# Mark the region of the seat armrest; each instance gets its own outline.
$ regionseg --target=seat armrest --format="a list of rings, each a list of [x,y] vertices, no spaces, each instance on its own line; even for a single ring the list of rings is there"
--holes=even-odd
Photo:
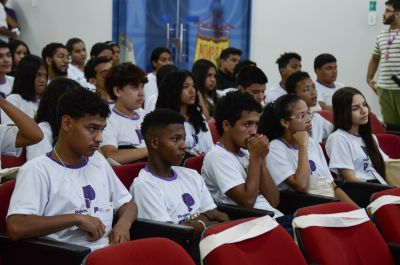
[[[57,241],[45,238],[37,238],[12,241],[4,234],[0,234],[0,244],[1,254],[6,261],[6,264],[63,264],[80,265],[85,257],[91,252],[90,248],[78,245]]]
[[[388,243],[389,248],[392,254],[394,261],[396,265],[400,265],[400,244],[394,243]]]
[[[234,220],[253,217],[261,217],[267,215],[271,216],[272,217],[274,216],[274,212],[266,210],[251,208],[246,208],[241,206],[230,204],[221,203],[217,203],[217,209],[222,212],[227,213],[231,220]]]
[[[279,210],[286,215],[293,215],[295,211],[300,208],[318,204],[339,201],[335,198],[311,194],[303,193],[298,192],[289,190],[281,190],[280,193],[280,202],[278,206]]]
[[[354,182],[344,181],[336,184],[358,205],[358,206],[363,208],[367,207],[370,203],[371,197],[374,193],[392,188],[391,186],[380,184],[364,182]]]

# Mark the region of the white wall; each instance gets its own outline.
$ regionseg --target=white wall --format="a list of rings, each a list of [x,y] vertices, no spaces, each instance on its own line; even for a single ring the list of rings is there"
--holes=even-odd
[[[20,38],[28,43],[33,53],[40,55],[43,47],[50,42],[60,42],[65,44],[68,39],[74,37],[80,38],[85,42],[89,53],[92,45],[97,42],[111,40],[112,34],[112,0],[10,0],[7,5],[15,9],[22,32]]]
[[[303,70],[309,72],[314,79],[313,60],[319,53],[331,53],[338,59],[338,81],[362,90],[374,112],[380,115],[380,108],[376,97],[366,83],[366,72],[376,34],[383,28],[382,21],[382,15],[384,8],[384,0],[377,0],[377,22],[375,26],[368,26],[367,21],[368,14],[369,0],[304,0],[300,1],[292,0],[253,0],[252,15],[251,46],[251,57],[266,73],[270,81],[267,86],[268,87],[280,80],[278,69],[274,61],[284,52],[293,51],[299,53],[302,57]]]

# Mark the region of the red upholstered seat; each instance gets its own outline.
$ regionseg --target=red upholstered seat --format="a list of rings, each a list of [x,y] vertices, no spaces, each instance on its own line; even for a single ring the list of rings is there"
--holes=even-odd
[[[386,242],[390,242],[400,244],[400,204],[391,204],[383,206],[375,212],[374,216],[376,221],[376,224]],[[395,189],[390,189],[373,194],[372,198],[372,202],[373,201],[380,197],[385,195],[389,195],[400,196],[400,187]]]
[[[304,255],[307,259],[308,263],[314,263],[328,265],[346,264],[369,265],[373,265],[377,264],[384,265],[390,265],[394,264],[390,251],[388,247],[379,232],[371,221],[370,221],[351,227],[336,228],[312,226],[304,229],[296,229],[296,233],[299,243]],[[335,202],[302,208],[294,216],[299,216],[313,214],[327,214],[352,211],[358,209],[351,204],[340,202]]]
[[[319,110],[321,111],[317,111],[315,112],[321,115],[321,116],[330,122],[333,123],[333,112],[326,110]]]
[[[152,265],[168,264],[191,265],[195,264],[187,252],[180,246],[176,243],[166,238],[148,238],[144,239],[134,240],[97,250],[89,254],[84,264],[89,265],[107,265],[111,264],[126,265],[137,265],[141,264]]]
[[[400,136],[395,135],[391,134],[376,134],[377,139],[379,143],[380,148],[391,158],[398,159],[400,159]]]
[[[130,187],[135,177],[136,178],[139,174],[140,170],[144,168],[147,164],[144,162],[139,162],[137,163],[129,164],[113,167],[113,169],[116,174],[125,187],[129,190]]]
[[[6,231],[6,217],[8,210],[10,201],[15,185],[15,180],[11,180],[6,182],[0,186],[0,234],[4,234]]]
[[[386,130],[384,126],[374,113],[370,112],[369,117],[371,124],[372,133],[377,134],[387,133],[386,132]]]
[[[226,264],[233,265],[256,265],[261,264],[266,265],[271,264],[290,265],[295,264],[297,265],[306,264],[305,260],[297,246],[290,235],[280,226],[262,235],[236,243],[223,245],[215,249],[205,258],[208,265],[222,265]],[[253,219],[249,218],[216,225],[209,228],[204,232],[204,237],[218,233],[238,224]]]
[[[1,168],[6,168],[17,167],[21,166],[27,161],[26,158],[26,148],[23,148],[20,156],[18,157],[10,156],[6,155],[2,155],[1,158]]]
[[[199,174],[201,174],[201,170],[204,158],[204,156],[194,156],[196,157],[191,157],[186,160],[184,164],[185,167],[196,170]]]
[[[218,142],[220,137],[218,133],[216,125],[216,121],[214,119],[210,119],[209,121],[208,119],[208,124],[212,137],[214,143],[217,143]]]

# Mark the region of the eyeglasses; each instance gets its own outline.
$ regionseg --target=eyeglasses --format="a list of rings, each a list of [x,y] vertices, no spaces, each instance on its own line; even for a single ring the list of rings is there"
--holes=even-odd
[[[305,93],[315,92],[316,90],[316,89],[315,85],[311,85],[313,86],[307,86],[301,91]]]
[[[290,119],[297,118],[302,121],[305,122],[307,121],[307,118],[312,119],[313,115],[314,115],[313,112],[309,111],[305,112],[301,112],[295,115],[289,117],[286,119]]]
[[[67,54],[65,54],[61,53],[61,54],[56,55],[56,59],[57,58],[61,60],[66,60],[70,61],[71,57]]]

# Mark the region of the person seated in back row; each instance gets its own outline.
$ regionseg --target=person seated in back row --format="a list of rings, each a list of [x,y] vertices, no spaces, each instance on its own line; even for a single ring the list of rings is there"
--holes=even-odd
[[[294,94],[303,99],[306,103],[310,112],[318,103],[317,100],[317,91],[314,83],[307,72],[298,71],[289,76],[286,82],[286,87],[288,94]],[[324,118],[317,112],[313,112],[312,119],[312,127],[309,132],[311,137],[318,142],[326,141],[328,137],[331,133],[333,129],[333,125],[329,121]]]
[[[107,125],[103,135],[103,142],[101,145],[101,150],[106,158],[111,159],[112,163],[126,164],[147,158],[147,151],[140,128],[143,119],[147,112],[141,108],[144,101],[144,96],[143,87],[147,80],[145,73],[138,67],[131,63],[124,63],[112,67],[107,73],[105,84],[107,90],[112,100],[116,101],[115,105],[112,107],[111,114],[107,121]]]
[[[11,240],[16,240],[44,236],[60,241],[89,247],[93,250],[113,244],[130,240],[130,228],[136,217],[137,209],[128,191],[119,180],[106,160],[97,150],[102,139],[102,131],[106,125],[106,118],[110,112],[108,105],[96,94],[85,89],[81,88],[65,95],[58,104],[58,122],[60,129],[58,140],[52,151],[28,162],[19,170],[15,187],[7,215],[7,234]],[[113,214],[118,214],[118,220],[112,228]]]
[[[182,167],[178,167],[181,163],[184,157],[186,148],[185,139],[184,117],[175,112],[165,109],[158,109],[148,114],[144,119],[142,126],[142,130],[149,154],[148,162],[145,168],[140,171],[139,176],[135,178],[130,190],[138,207],[138,217],[159,221],[177,223],[194,227],[196,236],[207,227],[217,222],[222,222],[230,220],[227,215],[218,211],[214,202],[201,176],[194,170]]]

